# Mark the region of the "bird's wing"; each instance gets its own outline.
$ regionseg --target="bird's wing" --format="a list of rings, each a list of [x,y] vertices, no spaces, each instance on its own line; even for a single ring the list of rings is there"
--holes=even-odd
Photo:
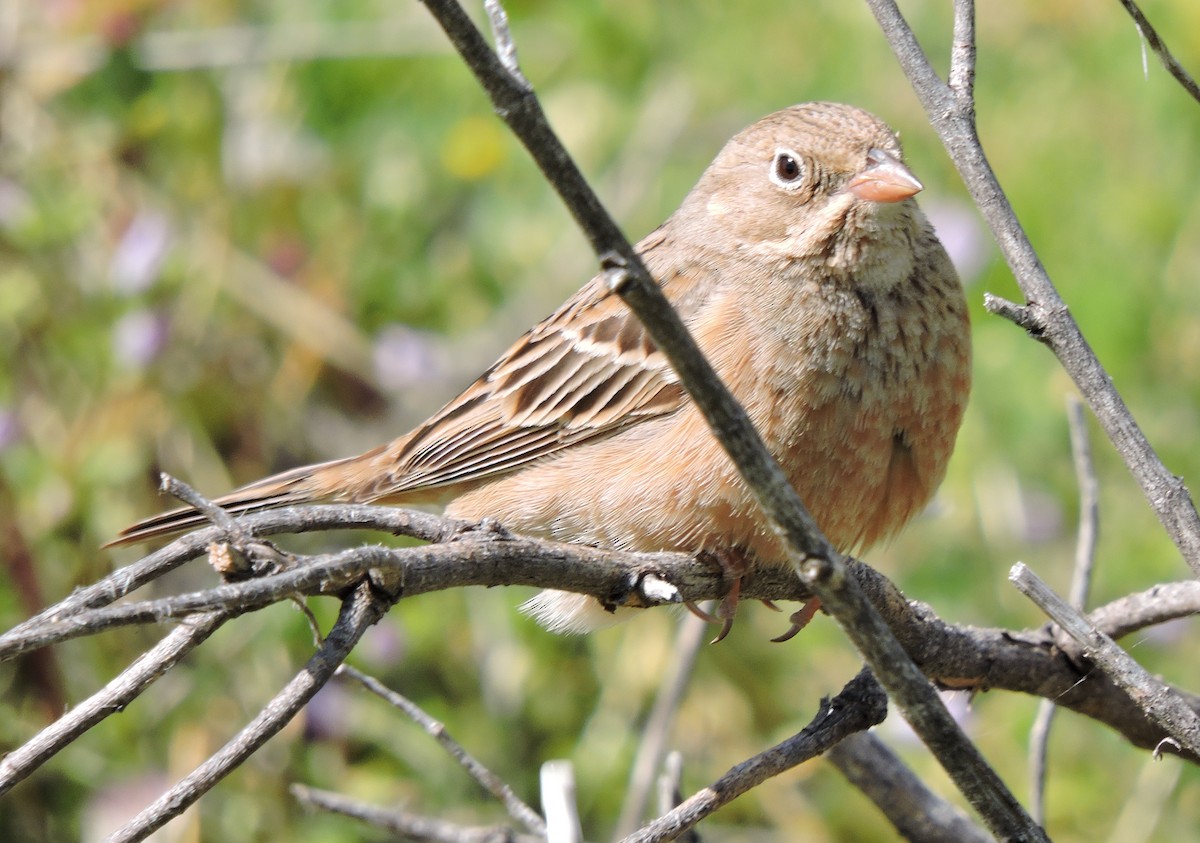
[[[599,275],[549,317],[526,333],[479,379],[409,436],[397,442],[397,452],[388,455],[390,470],[376,475],[374,487],[361,492],[358,499],[377,499],[403,495],[414,490],[468,484],[512,471],[574,445],[604,438],[646,420],[675,413],[687,399],[667,361],[623,301],[609,290]],[[698,308],[698,272],[663,266],[665,235],[661,229],[638,244],[638,250],[658,272],[666,294],[685,312]]]

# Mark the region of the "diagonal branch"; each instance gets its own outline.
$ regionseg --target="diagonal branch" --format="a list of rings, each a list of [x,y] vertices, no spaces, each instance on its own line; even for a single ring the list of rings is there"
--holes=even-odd
[[[852,578],[842,575],[824,560],[813,558],[802,563],[801,576],[821,597],[823,605],[838,619],[847,634],[871,665],[889,664],[889,672],[880,680],[905,717],[951,778],[956,786],[998,837],[1035,841],[1047,839],[954,719],[950,717],[940,696],[932,692],[921,671],[911,660]]]
[[[871,799],[905,839],[925,843],[989,843],[993,838],[972,822],[962,811],[933,792],[914,774],[892,750],[871,732],[861,732],[849,736],[831,748],[826,756],[847,779]]]
[[[1200,516],[1184,483],[1163,465],[1069,312],[1024,231],[987,160],[976,131],[974,105],[940,80],[894,0],[866,0],[967,188],[987,222],[1027,301],[1023,307],[988,299],[988,309],[1012,319],[1050,347],[1075,383],[1140,486],[1156,515],[1194,573],[1200,576]],[[973,1],[956,0],[956,33],[970,31],[964,17],[973,14]],[[975,53],[956,46],[954,56],[957,62],[967,62]],[[952,81],[969,77],[965,69],[952,69]]]
[[[78,737],[109,716],[122,711],[153,682],[162,676],[218,629],[232,615],[220,609],[189,617],[154,647],[147,651],[97,693],[74,707],[23,745],[7,754],[0,762],[0,796],[5,793]]]
[[[1116,684],[1138,703],[1152,720],[1185,751],[1194,757],[1200,756],[1200,718],[1186,700],[1143,668],[1109,637],[1095,627],[1087,618],[1052,591],[1035,573],[1021,562],[1011,570],[1010,578],[1019,590],[1033,601],[1083,648],[1086,656]]]
[[[377,807],[334,793],[294,783],[289,790],[298,802],[310,808],[327,811],[358,820],[377,828],[403,835],[403,839],[428,843],[547,843],[543,835],[519,834],[509,828],[497,826],[485,827],[468,827],[438,818],[417,815],[408,811]]]
[[[363,583],[343,603],[338,619],[323,643],[301,671],[228,743],[109,838],[109,843],[130,843],[142,840],[180,814],[237,767],[287,724],[328,681],[367,629],[381,618],[391,604],[376,594],[369,584]]]
[[[733,768],[711,785],[696,793],[674,809],[624,839],[620,843],[654,843],[671,840],[741,794],[763,782],[826,751],[847,736],[877,725],[886,715],[886,698],[869,669],[865,668],[831,700],[823,700],[817,716],[799,733]]]
[[[1187,93],[1200,103],[1200,86],[1172,54],[1156,30],[1150,23],[1134,0],[1119,0],[1134,21],[1139,33],[1157,56],[1170,75],[1177,80]]]
[[[401,711],[434,738],[459,765],[478,783],[504,805],[512,817],[524,825],[528,831],[536,835],[545,835],[546,823],[538,813],[518,797],[509,786],[468,752],[464,747],[451,737],[441,722],[437,721],[409,699],[389,688],[377,679],[347,665],[342,665],[337,673],[352,679],[374,694]]]

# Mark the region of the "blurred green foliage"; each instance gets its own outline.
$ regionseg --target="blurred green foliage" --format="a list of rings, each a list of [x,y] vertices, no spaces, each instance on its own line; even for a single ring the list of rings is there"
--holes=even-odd
[[[5,569],[0,605],[3,628],[136,555],[97,549],[122,526],[159,508],[155,472],[168,469],[211,494],[296,463],[357,453],[407,429],[472,379],[511,339],[585,281],[596,263],[569,219],[418,3],[120,1],[14,4],[0,35],[0,521]],[[988,626],[1037,626],[1042,618],[1006,584],[1008,565],[1021,558],[1063,590],[1070,576],[1076,497],[1063,409],[1072,387],[1046,350],[980,308],[983,290],[1014,298],[1018,292],[863,3],[524,2],[509,7],[524,69],[570,149],[633,238],[667,216],[728,135],[767,112],[804,99],[842,99],[874,110],[902,132],[928,208],[961,258],[975,317],[976,388],[951,472],[932,511],[869,559],[949,620]],[[980,130],[992,162],[1066,301],[1168,465],[1187,479],[1200,472],[1196,435],[1200,374],[1200,110],[1142,49],[1119,3],[1019,1],[980,8],[978,93]],[[663,611],[588,639],[554,638],[514,612],[520,593],[439,594],[404,603],[361,645],[353,660],[412,697],[532,802],[542,760],[573,758],[587,836],[604,839],[619,808],[639,728],[671,656],[676,618]],[[285,606],[235,622],[123,712],[76,742],[0,804],[2,840],[98,839],[215,750],[300,666],[313,646],[303,616]],[[167,840],[379,840],[350,821],[303,814],[285,793],[294,780],[473,824],[502,815],[418,729],[355,689],[339,685],[180,821]],[[747,605],[730,640],[704,651],[669,743],[683,751],[688,791],[803,725],[858,667],[832,622],[820,620],[787,646],[770,645],[781,616]],[[1063,715],[1051,743],[1048,829],[1056,840],[1189,840],[1200,823],[1200,774],[1169,759],[1158,766],[1095,723]],[[816,761],[762,787],[706,823],[708,840],[888,840],[891,829],[828,765]],[[11,748],[108,680],[162,632],[149,628],[78,641],[0,671],[0,747]],[[1095,602],[1188,574],[1110,446],[1096,435],[1104,514]],[[967,727],[1006,780],[1024,796],[1027,734],[1037,700],[992,692],[974,698]],[[1185,622],[1127,641],[1150,668],[1194,689],[1195,630]],[[1200,4],[1159,0],[1144,7],[1185,65],[1200,71]],[[945,67],[950,4],[925,1],[904,4],[928,51]],[[951,793],[928,756],[892,723],[883,731],[925,778]],[[198,566],[161,587],[202,587],[212,576]],[[314,605],[327,625],[335,607]]]

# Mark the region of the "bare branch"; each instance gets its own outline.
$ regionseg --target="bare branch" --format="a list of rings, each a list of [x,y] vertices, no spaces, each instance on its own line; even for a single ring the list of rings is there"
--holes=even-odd
[[[501,536],[488,532],[462,533],[456,542],[397,549],[370,544],[330,554],[299,557],[297,566],[256,579],[219,585],[207,590],[153,600],[76,611],[59,619],[30,622],[0,638],[0,662],[32,649],[120,625],[164,621],[216,608],[235,613],[250,611],[295,595],[337,594],[370,573],[382,584],[385,577],[400,579],[405,597],[462,586],[530,585],[592,594],[612,605],[637,606],[657,605],[663,593],[695,602],[720,596],[725,586],[721,569],[686,554],[613,552],[534,539]],[[811,593],[786,567],[765,565],[744,577],[743,594],[752,599],[805,600]],[[269,513],[261,513],[262,523],[288,523],[304,508],[297,508],[275,522]],[[312,507],[327,516],[337,505]],[[190,536],[177,541],[190,548],[196,544]],[[665,579],[676,587],[665,593],[660,586]]]
[[[1099,526],[1098,482],[1095,473],[1082,403],[1076,396],[1069,396],[1067,410],[1073,458],[1080,495],[1080,510],[1073,578],[1068,598],[1071,606],[1079,610],[1083,609],[1087,602],[1093,574]],[[1030,735],[1031,815],[1041,824],[1044,820],[1044,802],[1048,740],[1056,709],[1052,700],[1042,699]]]
[[[174,621],[187,614],[221,610],[227,617],[296,594],[339,593],[372,571],[401,581],[405,597],[465,585],[500,585],[516,583],[570,589],[611,600],[639,601],[637,583],[657,576],[677,585],[684,599],[701,600],[719,595],[724,587],[720,571],[684,554],[623,554],[512,537],[487,529],[471,531],[466,523],[397,509],[356,505],[317,505],[259,513],[239,519],[251,533],[268,533],[335,527],[340,517],[351,528],[370,527],[431,537],[458,537],[449,544],[412,548],[361,547],[335,554],[300,558],[297,568],[251,581],[220,585],[202,592],[62,615],[56,620],[32,621],[0,638],[0,660],[54,642],[104,629],[115,623]],[[1097,673],[1081,685],[1082,675],[1072,657],[1079,649],[1068,639],[1057,640],[1049,630],[1026,632],[958,627],[944,623],[925,606],[908,602],[889,580],[863,564],[851,561],[849,569],[924,673],[946,686],[1008,690],[1043,696],[1114,728],[1137,746],[1153,748],[1164,735],[1125,694]],[[1200,611],[1200,582],[1163,584],[1096,609],[1091,619],[1114,637]],[[785,567],[767,565],[748,573],[742,587],[745,598],[805,600],[811,591]],[[151,555],[153,559],[173,561],[178,555],[197,555],[221,531],[209,527]],[[141,561],[129,567],[141,571]]]
[[[1170,75],[1177,80],[1187,93],[1200,103],[1200,86],[1174,57],[1155,29],[1146,18],[1134,0],[1120,0],[1122,5],[1133,19],[1138,30]]]
[[[905,718],[938,760],[959,789],[997,837],[1005,839],[1046,840],[1044,833],[1031,819],[972,742],[966,737],[941,700],[886,626],[854,579],[845,576],[823,560],[809,559],[801,567],[801,576],[821,597],[823,605],[837,618],[844,631],[871,665],[889,665],[888,673],[879,676],[880,682],[900,708]]]
[[[880,740],[871,732],[861,732],[849,736],[831,748],[826,757],[850,782],[872,800],[905,839],[925,843],[989,843],[994,839],[971,821],[963,812],[928,789],[914,773]]]
[[[235,580],[264,575],[295,566],[295,561],[267,542],[254,539],[231,514],[182,481],[164,472],[160,476],[160,489],[195,509],[225,534],[221,540],[210,545],[207,552],[210,564],[225,580]]]
[[[432,542],[446,541],[478,525],[416,511],[357,504],[291,507],[240,516],[238,522],[247,533],[258,536],[335,529],[370,529]],[[65,617],[82,609],[108,605],[126,596],[144,585],[205,552],[211,543],[227,538],[225,531],[214,526],[194,532],[86,587],[77,590],[66,598],[0,635],[0,653],[8,653],[13,642],[25,636],[35,627]]]
[[[667,356],[681,381],[709,423],[719,441],[734,460],[770,520],[780,528],[796,550],[797,558],[808,555],[834,556],[834,552],[777,465],[746,414],[716,374],[626,238],[599,201],[549,125],[534,94],[511,77],[455,0],[424,0],[491,98],[497,111],[528,150],[577,221],[609,275],[610,285],[644,324],[658,348]]]
[[[1148,441],[1066,307],[1036,253],[991,168],[976,133],[973,104],[960,99],[939,78],[893,0],[866,0],[962,179],[992,231],[1028,304],[1022,308],[992,297],[989,307],[1013,320],[1050,347],[1075,383],[1140,486],[1156,515],[1194,573],[1200,576],[1200,516],[1184,483],[1167,469]],[[959,35],[965,27],[961,14],[970,3],[958,0]]]
[[[1044,332],[1046,319],[1039,316],[1034,305],[1021,305],[999,296],[985,292],[984,297],[984,305],[986,310],[994,315],[998,315],[1012,322],[1023,329],[1034,339],[1048,345]]]
[[[8,753],[0,762],[0,795],[5,793],[78,737],[110,715],[122,711],[153,682],[162,676],[192,650],[208,638],[230,615],[219,610],[190,617],[95,694],[71,709],[20,747]]]
[[[437,843],[546,843],[545,837],[515,833],[506,827],[464,827],[444,820],[420,816],[408,812],[385,809],[367,805],[337,794],[296,784],[291,786],[290,792],[301,803],[312,808],[329,811],[360,820],[373,826],[402,835],[409,840]]]
[[[514,77],[496,54],[488,46],[481,33],[455,0],[424,0],[425,4],[490,97],[497,112],[512,128],[517,137],[528,149],[551,185],[558,191],[598,255],[614,250],[612,244],[624,244],[619,253],[636,262],[633,250],[585,180],[572,159],[553,134],[538,102],[524,77]]]
[[[952,626],[939,619],[926,605],[909,601],[884,577],[864,566],[854,569],[863,588],[924,672],[946,688],[1015,691],[1045,697],[1064,707],[1112,727],[1135,745],[1151,751],[1164,738],[1164,731],[1142,711],[1135,700],[1100,672],[1081,669],[1078,662],[1058,646],[1054,631],[1048,628],[1030,632]],[[1189,583],[1159,586],[1160,595],[1178,590],[1184,595],[1166,597],[1182,614],[1194,614],[1200,593]],[[1196,712],[1200,712],[1200,697],[1176,690]]]
[[[1028,597],[1084,648],[1086,655],[1116,684],[1127,692],[1161,728],[1193,756],[1200,754],[1200,716],[1168,686],[1154,678],[1110,638],[1101,632],[1082,614],[1068,605],[1025,565],[1019,562],[1011,571],[1010,578],[1020,591]]]
[[[1145,591],[1124,596],[1092,611],[1088,617],[1096,627],[1114,639],[1119,639],[1136,631],[1176,619],[1200,614],[1200,581],[1184,581],[1157,585]]]
[[[974,113],[974,92],[976,57],[975,16],[974,0],[954,0],[954,23],[950,70],[948,75],[950,88],[958,102],[959,108]]]
[[[378,680],[348,665],[342,665],[338,670],[338,675],[347,676],[401,711],[434,738],[466,772],[505,806],[511,816],[535,835],[544,836],[546,831],[546,823],[538,813],[518,797],[510,787],[451,737],[441,722],[437,721],[409,699],[389,688]]]
[[[621,843],[653,843],[677,839],[680,834],[738,796],[761,783],[826,751],[848,735],[864,730],[881,722],[886,715],[886,697],[868,669],[864,668],[833,700],[823,700],[817,715],[801,732],[731,769],[717,781],[690,797],[676,808],[634,833],[622,839]]]
[[[1068,599],[1071,606],[1082,611],[1088,602],[1094,569],[1099,532],[1099,486],[1095,471],[1082,403],[1074,396],[1068,399],[1068,418],[1073,458],[1080,494],[1078,527],[1074,569]]]
[[[324,685],[368,628],[381,618],[390,604],[379,596],[365,583],[344,601],[337,621],[322,645],[305,666],[234,738],[202,764],[109,838],[110,843],[130,843],[144,839],[171,819],[180,814],[251,755],[290,721]]]
[[[1049,736],[1057,708],[1053,701],[1043,698],[1039,703],[1035,719],[1030,729],[1029,758],[1028,762],[1030,782],[1030,813],[1036,822],[1045,825],[1045,796],[1047,757]]]
[[[160,491],[170,495],[198,511],[214,525],[227,533],[232,540],[244,540],[247,536],[232,516],[222,508],[200,494],[189,485],[167,473],[163,472],[160,476]]]

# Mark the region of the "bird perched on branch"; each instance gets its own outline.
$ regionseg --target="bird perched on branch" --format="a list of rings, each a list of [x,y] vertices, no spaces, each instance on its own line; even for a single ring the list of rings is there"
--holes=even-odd
[[[961,285],[942,245],[912,198],[923,187],[902,162],[897,136],[879,119],[850,105],[811,102],[770,114],[730,139],[674,214],[636,248],[721,378],[740,402],[830,541],[843,552],[865,547],[895,532],[928,502],[945,473],[968,396],[970,379],[969,323]],[[739,475],[638,320],[598,276],[510,347],[477,381],[416,429],[363,455],[294,469],[253,483],[214,501],[235,513],[310,502],[444,502],[449,515],[465,519],[494,518],[514,532],[626,550],[672,550],[708,555],[721,561],[734,580],[724,613],[728,629],[740,576],[749,566],[783,564],[786,554]],[[545,626],[558,631],[586,631],[605,618],[597,601],[586,596],[544,591],[528,607]],[[127,527],[114,544],[134,542],[203,524],[196,511],[182,508]]]

